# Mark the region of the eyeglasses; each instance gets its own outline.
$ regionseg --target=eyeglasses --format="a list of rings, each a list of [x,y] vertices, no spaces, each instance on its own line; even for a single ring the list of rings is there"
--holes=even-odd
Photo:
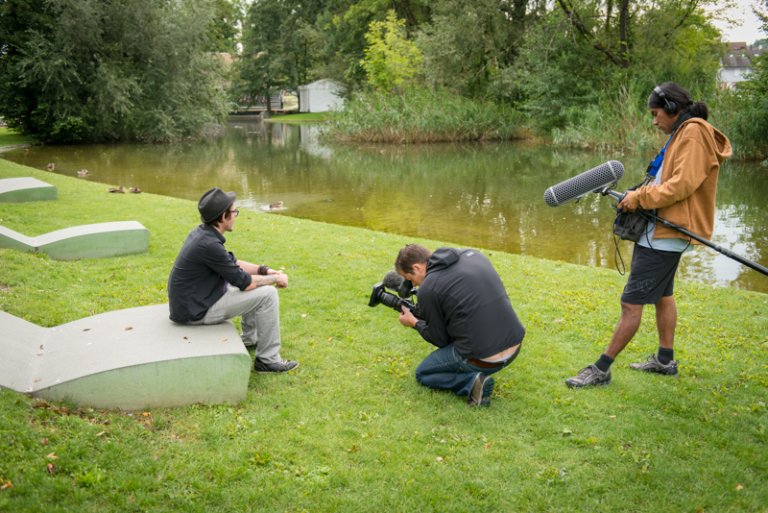
[[[239,210],[238,209],[235,209],[230,211],[236,218],[239,214]]]

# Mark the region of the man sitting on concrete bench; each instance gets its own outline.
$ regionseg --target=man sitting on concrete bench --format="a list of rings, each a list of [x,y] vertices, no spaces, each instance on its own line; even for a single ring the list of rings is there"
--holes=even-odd
[[[256,346],[254,369],[258,372],[287,372],[297,367],[299,362],[280,359],[280,330],[278,288],[288,287],[288,275],[264,265],[258,265],[236,259],[233,253],[226,251],[224,233],[233,231],[235,220],[239,212],[234,206],[237,194],[216,187],[206,192],[200,199],[198,207],[203,223],[195,228],[188,236],[172,268],[168,282],[168,291],[171,321],[183,324],[216,324],[236,316],[242,315],[242,339],[246,346]]]

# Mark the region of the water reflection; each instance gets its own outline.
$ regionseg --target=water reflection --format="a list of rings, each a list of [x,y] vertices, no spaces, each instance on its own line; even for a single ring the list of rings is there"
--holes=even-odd
[[[148,192],[197,200],[201,192],[214,185],[237,191],[243,207],[256,209],[282,200],[287,208],[280,214],[473,246],[609,268],[615,267],[615,249],[611,229],[613,200],[593,194],[576,203],[550,208],[542,201],[545,188],[612,158],[623,162],[627,170],[619,189],[624,189],[640,181],[649,156],[603,155],[522,144],[482,144],[407,146],[379,145],[324,145],[317,126],[294,126],[241,121],[231,123],[227,137],[211,143],[168,146],[136,145],[34,148],[5,154],[6,158],[43,170],[48,162],[56,162],[56,172],[73,176],[83,167],[90,170],[88,179],[111,185],[137,186]],[[768,211],[765,200],[768,195],[766,172],[758,166],[729,163],[721,174],[714,242],[762,265],[768,265]],[[768,292],[768,278],[710,249],[701,248],[685,257],[680,272],[686,279]],[[630,258],[631,244],[619,243],[626,262]]]

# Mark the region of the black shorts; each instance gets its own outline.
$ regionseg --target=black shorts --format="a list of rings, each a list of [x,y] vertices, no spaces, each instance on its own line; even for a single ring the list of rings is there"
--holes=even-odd
[[[630,274],[621,297],[621,302],[640,305],[645,304],[656,304],[662,297],[673,296],[674,279],[682,253],[677,252],[660,251],[635,244],[632,258]]]

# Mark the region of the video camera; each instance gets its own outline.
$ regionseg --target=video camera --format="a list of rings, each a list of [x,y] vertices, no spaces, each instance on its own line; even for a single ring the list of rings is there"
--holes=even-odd
[[[413,296],[417,290],[410,281],[404,279],[394,271],[390,271],[384,278],[381,283],[376,284],[373,288],[369,301],[369,306],[373,307],[379,304],[383,304],[390,307],[399,312],[402,312],[402,306],[406,307],[418,318],[420,317],[418,310],[418,305],[407,299]],[[390,292],[386,289],[397,290],[397,295]]]

